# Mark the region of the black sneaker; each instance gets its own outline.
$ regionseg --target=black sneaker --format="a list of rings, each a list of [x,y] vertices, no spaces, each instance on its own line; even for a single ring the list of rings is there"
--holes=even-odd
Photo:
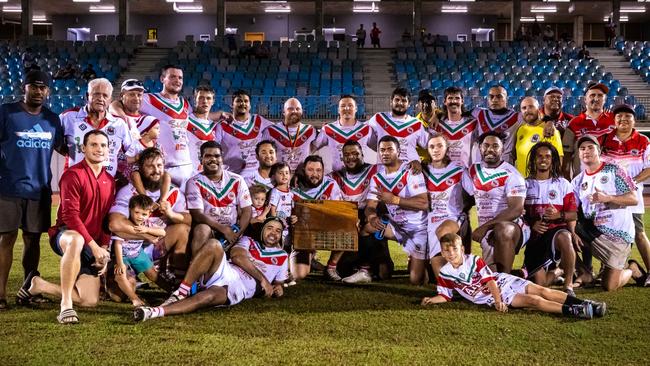
[[[588,300],[584,301],[590,303],[593,309],[593,315],[596,317],[600,318],[604,316],[606,314],[607,310],[607,306],[605,302],[601,302],[590,300]]]

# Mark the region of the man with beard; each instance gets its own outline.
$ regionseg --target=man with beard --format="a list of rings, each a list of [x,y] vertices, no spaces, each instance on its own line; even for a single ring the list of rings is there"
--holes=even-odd
[[[201,162],[203,166],[203,171],[191,178],[188,182],[186,192],[188,207],[192,216],[193,226],[192,253],[196,254],[203,245],[210,239],[218,239],[225,248],[235,244],[250,223],[252,202],[248,188],[243,178],[239,175],[223,169],[222,147],[214,141],[207,141],[201,147]]]
[[[148,220],[151,225],[165,228],[166,235],[159,243],[151,236],[138,230],[129,219],[129,200],[138,193],[133,184],[128,184],[117,192],[115,203],[110,211],[109,220],[109,229],[117,236],[125,240],[146,240],[155,245],[155,249],[168,253],[173,250],[169,255],[170,273],[182,274],[187,267],[186,250],[191,221],[191,216],[187,210],[185,196],[179,188],[172,185],[166,199],[161,202],[159,207],[151,215]],[[161,188],[164,172],[164,161],[162,152],[156,148],[148,148],[141,152],[137,163],[146,195],[156,202],[160,201]],[[166,256],[161,266],[166,267]],[[160,259],[154,254],[152,260]]]
[[[399,153],[400,151],[399,159],[401,163],[410,162],[417,162],[419,167],[420,160],[416,148],[419,147],[426,148],[428,134],[425,127],[421,121],[407,114],[410,102],[410,92],[404,88],[395,88],[392,94],[390,102],[391,112],[387,113],[378,113],[369,119],[367,123],[374,131],[379,139],[385,136],[390,136],[395,137],[398,141],[400,146]]]
[[[324,176],[324,165],[321,157],[316,155],[310,155],[305,160],[303,166],[303,171],[298,176],[298,182],[297,187],[292,190],[295,200],[341,200],[341,192],[337,183],[328,176]],[[315,253],[311,251],[295,250],[291,252],[290,263],[290,270],[294,280],[299,280],[305,278],[310,270],[311,262]],[[325,272],[325,276],[334,281],[340,281],[341,278],[336,271],[336,265],[342,254],[341,252],[332,252]]]
[[[551,138],[544,137],[545,122],[540,120],[539,103],[535,97],[525,97],[521,102],[520,107],[521,113],[523,117],[524,123],[520,125],[516,133],[516,143],[513,158],[517,169],[522,176],[526,176],[526,169],[528,161],[528,155],[532,148],[539,142],[544,141],[551,143],[557,150],[561,157],[563,156],[562,143],[559,131],[557,129]]]
[[[585,102],[586,110],[582,113],[572,119],[569,123],[563,137],[563,149],[565,154],[563,160],[563,169],[565,178],[570,180],[572,176],[578,175],[582,170],[579,157],[575,153],[577,149],[576,141],[585,135],[592,135],[598,138],[612,131],[615,125],[613,115],[609,112],[605,111],[604,107],[609,89],[605,84],[592,82],[588,85],[585,94]]]
[[[445,89],[444,94],[444,105],[441,116],[436,124],[432,126],[433,131],[443,135],[447,140],[448,144],[447,155],[453,162],[457,163],[465,168],[469,168],[471,164],[471,150],[473,145],[474,133],[477,127],[477,120],[464,111],[464,102],[462,89],[455,87],[450,87]]]
[[[270,217],[263,224],[260,242],[244,235],[230,251],[230,258],[228,262],[223,248],[217,240],[211,238],[196,254],[179,288],[160,307],[141,307],[134,310],[133,317],[135,321],[144,321],[159,317],[189,313],[205,307],[226,306],[233,306],[244,300],[257,296],[272,297],[283,297],[283,283],[288,279],[288,255],[282,248],[281,238],[284,224],[278,218]],[[199,291],[191,296],[190,291],[194,283],[198,284]]]
[[[189,143],[190,155],[195,172],[198,172],[201,164],[200,149],[203,143],[215,140],[215,130],[218,123],[209,119],[209,113],[214,103],[215,92],[211,86],[207,85],[199,85],[194,91],[194,108],[188,119],[188,124],[187,128],[189,132],[188,137]]]
[[[54,252],[61,257],[60,270],[60,286],[46,281],[35,271],[28,276],[17,296],[22,303],[28,303],[33,295],[45,294],[61,298],[60,312],[56,319],[62,324],[79,323],[79,319],[72,303],[85,307],[95,307],[99,300],[100,281],[99,274],[104,271],[110,258],[108,250],[111,234],[105,229],[104,220],[114,198],[115,183],[113,178],[107,171],[104,163],[108,154],[109,138],[102,130],[91,130],[85,135],[82,144],[83,160],[65,171],[60,180],[61,204],[58,211],[56,224],[49,229],[50,244]]]
[[[253,172],[249,172],[243,176],[248,187],[257,184],[265,187],[269,192],[273,187],[273,186],[270,174],[271,167],[277,162],[275,143],[269,140],[262,140],[257,145],[255,149],[255,153],[259,164],[259,168]]]
[[[40,241],[41,233],[46,232],[50,225],[51,197],[51,189],[50,185],[52,174],[50,167],[52,155],[55,149],[64,154],[63,130],[58,116],[43,105],[49,93],[49,78],[46,73],[39,71],[31,71],[26,75],[23,87],[24,97],[22,101],[4,104],[0,108],[0,210],[3,214],[3,218],[0,222],[0,311],[7,309],[6,292],[7,282],[13,260],[13,250],[18,234],[18,230],[22,228],[23,248],[22,263],[25,279],[31,271],[37,271],[40,258]]]
[[[128,150],[134,141],[127,123],[122,118],[113,116],[108,110],[113,90],[110,81],[104,78],[90,80],[88,84],[88,104],[84,107],[76,107],[64,112],[60,116],[68,149],[68,167],[83,161],[84,156],[81,148],[84,134],[95,129],[105,132],[109,138],[109,151],[106,162],[107,172],[115,177],[118,171],[118,155]]]
[[[392,271],[393,266],[387,244],[387,240],[379,240],[375,238],[373,228],[368,224],[364,214],[370,182],[377,169],[377,165],[372,165],[364,162],[362,146],[358,141],[348,140],[343,146],[342,150],[343,168],[332,173],[332,177],[337,183],[341,190],[341,200],[358,203],[360,225],[359,244],[357,259],[358,271],[342,279],[343,283],[356,284],[371,283],[373,273],[380,278],[388,278]]]
[[[284,118],[283,122],[270,125],[264,132],[263,139],[267,139],[273,141],[278,147],[278,161],[287,163],[292,173],[295,172],[300,163],[313,151],[312,145],[317,133],[313,126],[302,124],[301,121],[303,114],[301,102],[294,98],[290,98],[285,102],[283,110]]]
[[[573,115],[563,112],[563,90],[557,87],[549,87],[544,93],[543,107],[541,112],[543,116],[542,121],[552,121],[555,127],[560,133],[562,138],[570,120],[574,118]]]
[[[462,185],[466,192],[475,198],[479,227],[472,232],[472,239],[481,244],[483,260],[492,269],[502,273],[510,273],[512,269],[514,258],[522,246],[528,239],[530,230],[523,220],[524,204],[526,193],[526,187],[524,179],[512,165],[502,160],[504,152],[504,135],[496,131],[490,131],[480,136],[478,141],[482,158],[480,162],[473,164],[463,176]]]
[[[237,90],[232,95],[232,108],[234,120],[229,123],[221,123],[216,130],[216,139],[223,147],[223,157],[224,163],[230,171],[245,176],[252,174],[258,167],[258,161],[253,153],[257,145],[262,140],[263,132],[273,123],[259,115],[250,113],[251,106],[250,95],[245,90]]]
[[[377,144],[373,141],[375,137],[372,128],[367,124],[356,120],[357,106],[355,99],[349,95],[342,95],[339,100],[338,107],[339,119],[323,126],[317,138],[314,143],[314,150],[326,147],[324,154],[332,159],[332,171],[337,171],[343,168],[342,157],[342,146],[348,141],[357,141],[363,146],[373,147]]]
[[[379,155],[381,162],[371,180],[367,197],[367,205],[365,209],[366,218],[375,231],[383,231],[385,238],[398,241],[409,255],[410,283],[421,286],[426,277],[421,275],[425,270],[429,256],[427,244],[427,225],[426,221],[428,206],[428,199],[423,174],[412,174],[407,164],[400,162],[400,144],[396,137],[385,135],[379,141]],[[380,203],[385,204],[388,212],[388,224],[378,216],[377,209]]]

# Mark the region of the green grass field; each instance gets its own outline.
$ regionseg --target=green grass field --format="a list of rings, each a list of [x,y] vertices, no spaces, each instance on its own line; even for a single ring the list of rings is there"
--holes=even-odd
[[[351,287],[323,282],[320,277],[315,276],[285,291],[285,298],[269,300],[254,299],[228,309],[211,309],[190,315],[156,319],[138,325],[131,322],[131,305],[104,302],[94,309],[79,311],[81,323],[74,326],[60,326],[55,319],[59,309],[56,302],[37,309],[15,307],[13,295],[9,298],[11,309],[0,313],[0,365],[117,364],[259,365],[294,364],[326,365],[351,364],[405,364],[566,365],[601,364],[605,365],[648,364],[650,289],[629,286],[615,293],[605,293],[596,289],[578,290],[578,296],[605,301],[609,304],[608,317],[590,321],[578,321],[540,313],[516,310],[501,314],[490,308],[475,306],[465,302],[454,302],[424,309],[418,304],[421,298],[432,293],[430,288],[410,286],[405,276],[363,287]],[[57,280],[59,260],[43,239],[40,270],[44,278]],[[22,281],[21,255],[22,243],[17,243],[8,291],[14,295]],[[404,269],[407,259],[398,247],[392,246],[393,257],[398,269]],[[150,295],[162,297],[162,293],[154,292]]]

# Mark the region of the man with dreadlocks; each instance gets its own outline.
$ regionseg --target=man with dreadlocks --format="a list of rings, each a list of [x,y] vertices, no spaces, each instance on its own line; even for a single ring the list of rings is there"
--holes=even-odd
[[[552,269],[559,261],[560,267],[564,272],[565,278],[564,289],[567,294],[574,296],[573,287],[573,276],[575,269],[576,253],[573,246],[580,242],[573,238],[577,237],[575,230],[577,215],[577,204],[571,183],[562,177],[561,162],[559,152],[550,142],[542,141],[533,146],[528,156],[527,162],[526,197],[524,205],[525,209],[525,220],[532,229],[531,237],[526,244],[525,249],[524,267],[528,273],[528,279],[542,286],[549,286],[555,279],[555,273]]]

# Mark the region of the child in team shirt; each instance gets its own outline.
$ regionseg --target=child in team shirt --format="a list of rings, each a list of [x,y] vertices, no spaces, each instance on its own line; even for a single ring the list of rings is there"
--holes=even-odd
[[[257,223],[261,223],[265,220],[267,216],[266,212],[267,188],[259,184],[253,184],[249,189],[252,201],[253,210],[252,211],[251,224]]]
[[[440,238],[442,257],[448,262],[440,270],[437,280],[437,296],[423,298],[422,305],[427,305],[443,303],[451,301],[454,289],[463,297],[475,304],[493,306],[498,312],[507,312],[509,306],[515,308],[526,308],[551,313],[561,314],[565,316],[584,319],[591,319],[595,316],[602,317],[606,311],[606,304],[589,300],[582,300],[560,291],[543,287],[518,277],[503,273],[493,273],[481,258],[464,252],[460,236],[450,233]]]
[[[137,161],[141,152],[148,148],[153,147],[160,148],[157,141],[160,134],[160,123],[158,119],[149,115],[141,116],[137,121],[137,126],[141,137],[139,141],[132,144],[126,154],[128,166],[124,173],[125,176],[130,178],[131,183],[139,194],[146,194],[142,180],[138,170]],[[163,175],[163,181],[161,187],[160,203],[166,199],[171,183],[171,177],[166,171]]]
[[[279,162],[274,164],[271,168],[270,173],[274,187],[270,192],[269,205],[261,216],[265,216],[270,213],[270,216],[278,217],[283,221],[285,228],[283,232],[283,242],[285,246],[290,245],[288,238],[289,232],[287,228],[289,224],[295,224],[298,220],[297,216],[292,215],[292,211],[294,199],[294,194],[291,190],[289,184],[291,176],[289,165],[283,162]]]
[[[165,290],[169,290],[169,285],[159,276],[152,261],[144,250],[143,245],[145,240],[125,240],[117,236],[112,236],[112,248],[115,264],[114,269],[115,279],[119,287],[130,300],[135,307],[144,305],[144,303],[137,295],[135,291],[135,279],[139,273],[144,273],[149,280],[156,283]],[[165,230],[160,227],[147,226],[147,220],[153,211],[154,201],[149,197],[145,195],[134,195],[129,202],[129,219],[135,227],[136,232],[152,237],[150,242],[154,242],[165,235]]]

